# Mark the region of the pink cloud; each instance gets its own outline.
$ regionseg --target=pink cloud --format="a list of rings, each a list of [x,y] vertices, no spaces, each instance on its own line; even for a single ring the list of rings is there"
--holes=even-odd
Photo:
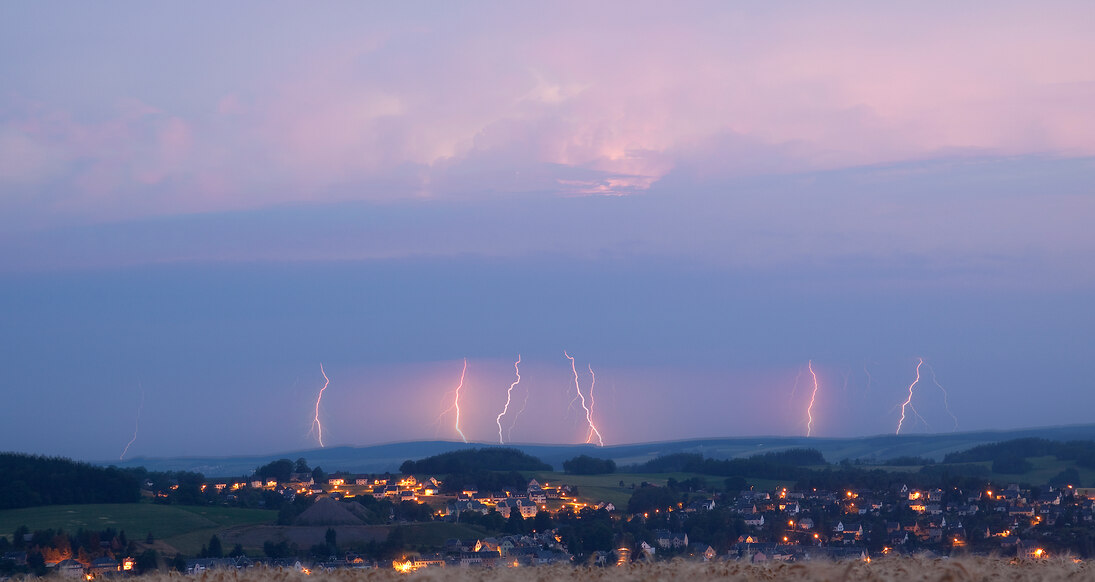
[[[240,77],[238,86],[216,86],[211,100],[148,103],[124,94],[108,95],[108,115],[77,114],[61,97],[0,117],[0,146],[8,154],[0,165],[0,189],[68,180],[74,191],[68,205],[116,214],[254,207],[299,200],[396,199],[557,188],[561,194],[623,194],[643,191],[676,170],[710,177],[771,172],[797,172],[923,159],[961,150],[1010,155],[1037,153],[1095,156],[1095,72],[1079,55],[1095,53],[1095,39],[1076,23],[1093,14],[1090,5],[1065,3],[1054,12],[1031,6],[999,6],[988,12],[958,8],[868,6],[853,11],[803,6],[792,13],[769,6],[695,6],[666,11],[664,6],[598,4],[565,10],[495,8],[488,14],[398,19],[347,33],[304,32],[304,48],[279,67],[262,68],[263,75]],[[157,188],[156,204],[140,193],[144,188]],[[529,184],[511,177],[522,174],[542,174]],[[201,78],[180,78],[177,83],[201,85]]]

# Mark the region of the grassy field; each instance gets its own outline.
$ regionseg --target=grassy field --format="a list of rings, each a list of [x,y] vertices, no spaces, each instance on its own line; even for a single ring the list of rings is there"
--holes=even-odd
[[[406,543],[410,546],[442,547],[447,539],[453,538],[466,539],[478,539],[489,535],[483,528],[461,523],[429,522],[407,524],[398,526],[380,525],[356,525],[330,526],[336,532],[338,544],[345,549],[351,549],[370,542],[383,542],[394,527],[400,527]],[[258,555],[262,554],[263,543],[269,541],[277,543],[284,541],[304,549],[324,542],[328,526],[297,526],[252,525],[234,527],[221,531],[222,542],[229,546],[239,543],[249,554]],[[186,553],[193,553],[185,543],[179,543],[178,549]],[[199,550],[201,544],[208,542],[208,536],[194,540]]]
[[[1080,482],[1072,484],[1078,486],[1087,486],[1095,484],[1095,470],[1077,466],[1074,461],[1065,461],[1059,460],[1054,456],[1045,456],[1041,457],[1027,457],[1033,468],[1026,473],[1018,474],[999,473],[991,472],[992,463],[988,461],[981,462],[959,463],[963,465],[979,465],[986,469],[986,478],[997,483],[1025,483],[1034,486],[1042,486],[1047,484],[1049,480],[1055,477],[1062,471],[1071,467],[1076,468],[1080,476]],[[889,466],[879,465],[866,468],[879,468],[887,471],[898,472],[915,472],[921,469],[922,465],[910,466]],[[941,464],[935,466],[942,467],[948,466]]]
[[[1090,580],[1095,573],[1088,564],[1067,559],[1020,561],[1003,558],[975,557],[952,559],[931,559],[923,557],[884,558],[870,562],[855,561],[833,562],[821,560],[796,563],[719,561],[706,563],[690,562],[665,562],[603,568],[556,566],[487,569],[452,567],[423,569],[415,572],[401,573],[393,569],[314,571],[306,573],[292,569],[280,570],[256,569],[240,571],[209,571],[195,578],[202,582],[255,582],[273,580],[280,582],[369,581],[405,580],[420,581],[515,582],[542,581],[579,582],[598,580],[605,582],[678,580],[731,582],[764,580],[795,581],[850,580],[872,582],[955,582],[997,580],[1027,581]],[[175,574],[150,574],[141,578],[150,582],[177,582],[185,578]]]
[[[148,533],[172,546],[179,543],[191,548],[197,541],[197,548],[208,541],[211,535],[225,528],[274,522],[278,516],[275,511],[232,508],[196,506],[171,506],[146,503],[131,504],[103,504],[48,506],[0,511],[0,531],[8,537],[19,526],[26,525],[31,531],[52,528],[74,533],[79,529],[102,530],[108,528],[124,531],[131,540],[143,541]]]

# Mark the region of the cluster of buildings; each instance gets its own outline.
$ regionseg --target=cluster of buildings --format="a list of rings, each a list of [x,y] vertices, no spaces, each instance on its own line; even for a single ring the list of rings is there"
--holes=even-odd
[[[925,550],[947,555],[956,551],[994,552],[1026,558],[1045,558],[1049,553],[1045,548],[1056,526],[1091,526],[1095,520],[1095,490],[1080,490],[1070,486],[1034,491],[1013,484],[999,490],[972,491],[912,488],[902,485],[891,490],[797,491],[746,491],[723,501],[729,511],[740,517],[751,532],[739,537],[726,556],[732,559],[793,561],[818,557],[869,559],[868,545],[883,554]],[[689,543],[686,535],[659,530],[654,544],[646,544],[639,550],[653,554],[659,549],[690,548],[689,556],[711,554]],[[715,509],[715,500],[702,500],[702,505],[676,508],[681,523],[686,523],[690,512]]]
[[[568,485],[559,485],[553,486],[549,483],[542,484],[532,478],[524,490],[505,489],[500,491],[480,491],[474,487],[466,488],[459,493],[454,500],[448,503],[442,513],[445,518],[458,519],[462,513],[475,512],[486,515],[495,509],[507,520],[513,511],[518,511],[523,519],[533,518],[541,511],[557,510],[566,507],[576,512],[586,508],[616,510],[612,504],[603,502],[592,505],[572,497],[573,488]]]

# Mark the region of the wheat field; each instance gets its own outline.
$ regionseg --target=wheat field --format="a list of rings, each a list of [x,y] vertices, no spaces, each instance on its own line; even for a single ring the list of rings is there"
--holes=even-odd
[[[401,580],[423,582],[435,581],[498,582],[617,581],[668,582],[672,581],[703,582],[713,580],[742,581],[885,581],[915,582],[1095,580],[1095,568],[1084,562],[1067,558],[1023,561],[986,557],[965,557],[953,559],[939,559],[923,557],[901,557],[876,560],[869,563],[859,561],[749,564],[742,562],[672,562],[649,564],[636,564],[619,568],[598,568],[559,566],[494,569],[460,568],[430,568],[408,573],[400,573],[393,570],[341,570],[309,573],[290,569],[254,569],[242,571],[210,571],[193,577],[175,573],[142,576],[148,582],[248,582],[254,581],[293,582],[347,582]]]

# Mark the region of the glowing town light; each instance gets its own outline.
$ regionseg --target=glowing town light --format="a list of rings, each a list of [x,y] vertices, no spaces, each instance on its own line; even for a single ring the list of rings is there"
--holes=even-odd
[[[512,383],[507,391],[507,397],[505,405],[500,414],[496,417],[496,421],[498,428],[499,440],[500,444],[504,443],[503,438],[501,421],[502,417],[506,414],[510,405],[512,396],[512,392],[515,386],[519,384],[521,379],[519,369],[519,365],[521,361],[520,353],[514,365],[515,369],[516,381]]]
[[[145,394],[142,386],[139,382],[140,394],[140,400],[136,415],[134,432],[132,438],[125,446],[118,460],[122,460],[130,447],[135,441],[138,435],[140,415],[142,411]]]
[[[318,393],[315,405],[314,417],[312,425],[312,429],[316,432],[318,442],[322,449],[325,445],[323,439],[323,429],[319,413],[320,405],[323,395],[329,384],[329,379],[325,373],[322,363],[320,363],[320,367],[321,373],[325,379],[325,384]]]
[[[927,366],[931,375],[933,383],[943,392],[944,400],[944,405],[947,412],[952,418],[954,422],[954,431],[957,431],[958,427],[958,420],[949,407],[948,394],[947,390],[938,382],[934,369],[929,363]]]
[[[813,380],[814,386],[807,412],[808,419],[806,436],[811,437],[813,420],[812,410],[814,406],[819,385],[816,374],[812,368],[812,359],[808,363],[808,368]]]
[[[912,401],[914,389],[920,379],[920,368],[923,364],[923,359],[918,357],[918,363],[916,369],[916,378],[910,385],[908,388],[908,395],[906,401],[901,406],[901,415],[895,434],[899,434],[906,417],[906,407],[912,407]]]
[[[564,356],[570,360],[572,367],[575,388],[582,407],[586,414],[586,419],[590,429],[589,437],[587,437],[587,443],[592,442],[592,437],[596,435],[601,446],[603,446],[603,440],[600,433],[597,429],[593,422],[590,408],[586,404],[585,396],[581,393],[579,383],[578,374],[575,365],[575,359],[564,350]]]
[[[454,402],[451,406],[439,415],[439,419],[450,411],[455,410],[455,420],[454,427],[456,431],[460,436],[465,444],[468,442],[466,437],[460,428],[460,407],[459,403],[460,393],[464,382],[467,366],[467,360],[464,358],[463,368],[459,384],[455,390]]]

